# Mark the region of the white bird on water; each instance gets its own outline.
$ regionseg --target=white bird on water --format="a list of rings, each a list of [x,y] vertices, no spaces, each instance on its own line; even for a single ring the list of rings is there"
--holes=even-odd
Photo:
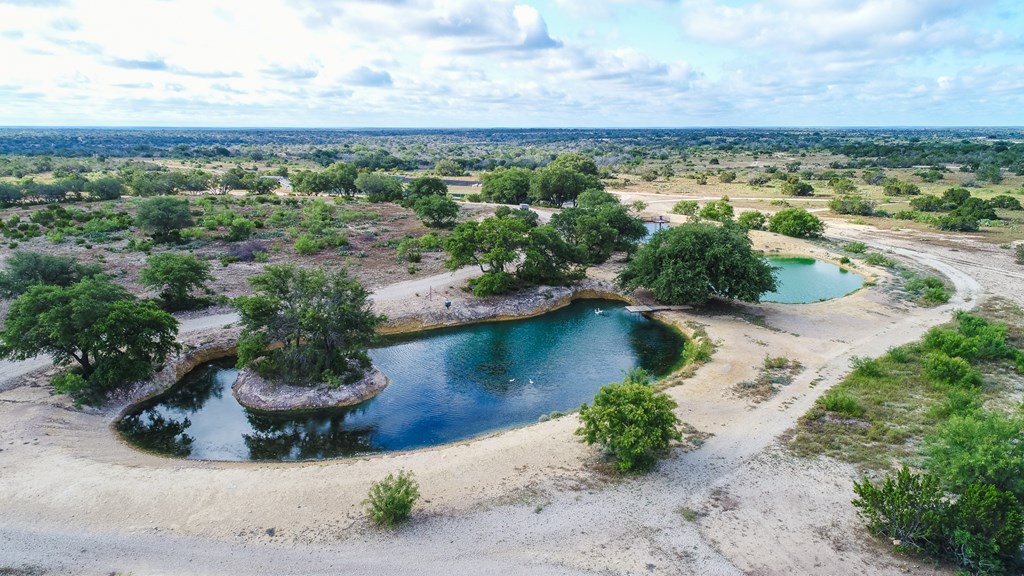
[[[511,378],[509,381],[510,383],[515,381],[516,380],[515,378]]]
[[[596,309],[595,310],[595,314],[600,315],[602,315],[604,311],[602,309],[598,308]]]
[[[529,379],[529,384],[532,384],[530,385],[534,384],[534,381],[532,379]]]

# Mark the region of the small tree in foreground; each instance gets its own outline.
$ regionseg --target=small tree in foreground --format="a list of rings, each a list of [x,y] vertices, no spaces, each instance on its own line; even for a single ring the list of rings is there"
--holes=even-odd
[[[592,407],[585,404],[580,408],[580,419],[583,424],[576,432],[588,444],[600,444],[615,460],[618,469],[623,472],[648,469],[653,465],[657,453],[666,450],[672,440],[681,441],[681,434],[678,429],[679,420],[673,412],[676,402],[663,393],[657,393],[641,378],[630,376],[625,384],[613,383],[603,386],[596,395]]]
[[[396,475],[389,473],[383,480],[372,484],[367,497],[363,502],[366,507],[372,521],[379,526],[390,528],[408,517],[414,504],[419,497],[418,484],[411,473],[403,470]]]
[[[204,302],[204,298],[195,296],[196,292],[209,292],[207,284],[212,278],[210,264],[200,260],[193,255],[169,253],[151,255],[147,260],[146,265],[140,272],[140,281],[142,285],[158,291],[164,308],[171,311],[188,309]]]

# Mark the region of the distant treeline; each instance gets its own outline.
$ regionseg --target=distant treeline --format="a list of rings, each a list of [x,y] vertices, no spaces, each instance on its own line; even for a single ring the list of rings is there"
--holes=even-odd
[[[532,168],[542,167],[563,152],[578,152],[593,157],[600,167],[647,160],[678,160],[701,152],[794,153],[829,152],[847,157],[842,167],[859,168],[872,166],[899,167],[959,164],[975,169],[987,163],[1019,173],[1024,172],[1024,130],[1017,128],[962,128],[938,129],[880,128],[862,129],[747,129],[473,129],[453,130],[431,129],[170,129],[0,128],[0,154],[33,157],[121,158],[240,159],[269,163],[306,158],[325,167],[339,160],[369,170],[411,170],[433,168],[442,161],[456,164],[449,171],[490,169],[498,166]]]

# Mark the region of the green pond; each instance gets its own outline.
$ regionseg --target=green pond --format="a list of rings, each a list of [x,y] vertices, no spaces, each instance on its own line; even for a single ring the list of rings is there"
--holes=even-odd
[[[147,450],[194,459],[233,460],[311,460],[445,444],[497,430],[531,423],[554,411],[570,411],[591,400],[603,384],[621,379],[625,371],[639,366],[660,377],[670,372],[679,363],[685,339],[667,325],[627,312],[621,303],[604,300],[579,300],[562,309],[534,318],[434,330],[391,339],[369,352],[374,362],[392,381],[376,398],[349,408],[275,414],[247,410],[236,402],[230,391],[237,374],[233,357],[196,368],[167,393],[135,407],[118,424],[118,429],[132,443]]]
[[[816,260],[811,258],[768,257],[769,264],[777,269],[777,291],[765,293],[761,297],[762,301],[781,303],[812,303],[844,296],[860,288],[864,283],[864,278],[830,263]]]

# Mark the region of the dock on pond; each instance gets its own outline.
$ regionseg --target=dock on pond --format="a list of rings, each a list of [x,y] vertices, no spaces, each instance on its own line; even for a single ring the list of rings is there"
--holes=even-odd
[[[682,310],[691,310],[693,306],[685,305],[655,305],[651,306],[643,305],[637,305],[633,306],[626,306],[625,308],[627,312],[634,313],[642,313],[663,311]]]

